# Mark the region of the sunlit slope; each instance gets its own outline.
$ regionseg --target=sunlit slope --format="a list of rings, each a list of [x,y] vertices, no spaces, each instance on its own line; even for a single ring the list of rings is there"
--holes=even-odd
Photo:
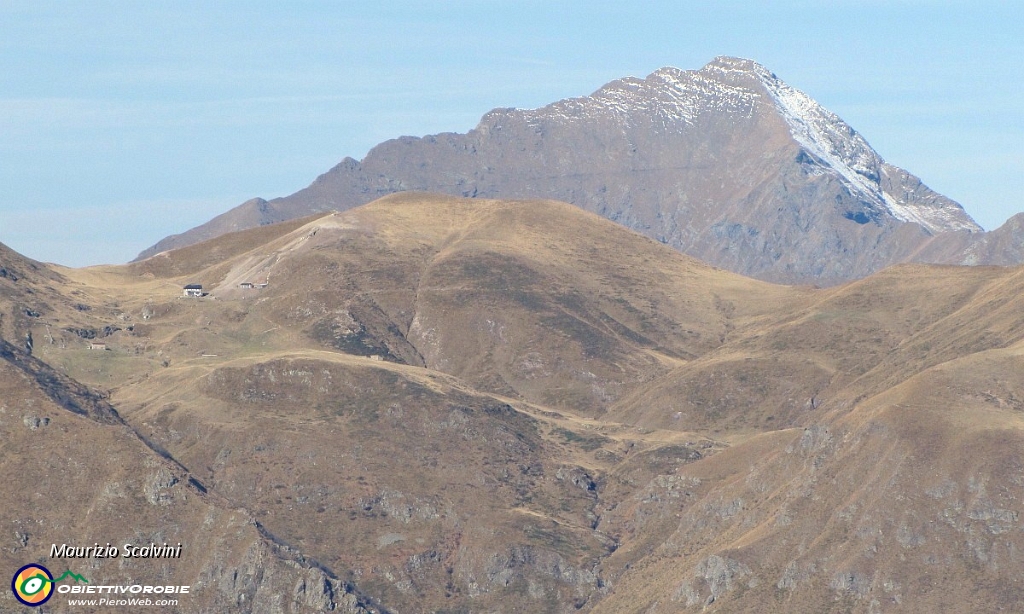
[[[404,193],[340,214],[238,233],[128,266],[69,270],[38,288],[79,292],[88,310],[66,305],[26,321],[37,340],[35,355],[104,391],[133,428],[158,444],[219,496],[250,511],[268,530],[395,611],[798,611],[999,611],[1021,598],[1011,573],[1020,567],[1021,404],[1024,397],[1024,269],[901,265],[856,282],[825,290],[774,286],[714,269],[579,209],[548,201],[490,201]],[[56,329],[114,326],[105,353],[38,342],[44,322]],[[181,285],[201,282],[208,297],[181,298]]]
[[[796,312],[757,333],[736,339],[710,356],[681,367],[613,409],[608,417],[647,424],[707,426],[711,433],[745,433],[727,450],[650,484],[617,516],[605,515],[601,528],[610,534],[654,535],[640,563],[628,542],[608,559],[608,574],[621,558],[618,590],[594,610],[602,612],[666,612],[709,607],[728,612],[907,611],[1011,611],[1023,596],[1015,574],[1021,563],[1021,451],[1024,447],[1024,269],[900,266],[844,287],[818,293]]]
[[[617,402],[610,413],[617,420],[670,428],[750,429],[754,431],[812,424],[833,408],[847,407],[868,395],[877,394],[930,367],[980,351],[1004,347],[1024,339],[1024,269],[901,265],[844,286],[807,294],[793,310],[781,310],[766,324],[751,326],[734,334],[716,350],[689,362]]]
[[[69,365],[85,379],[117,381],[112,398],[130,422],[234,504],[247,506],[274,533],[394,608],[484,607],[518,611],[583,606],[603,596],[599,562],[619,545],[596,528],[600,506],[597,476],[609,469],[638,480],[712,454],[722,446],[697,434],[632,430],[627,425],[583,420],[582,415],[599,415],[610,400],[721,344],[732,329],[761,319],[770,306],[801,294],[715,270],[590,214],[560,203],[475,201],[408,194],[343,214],[320,218],[286,232],[242,233],[124,267],[67,272],[120,297],[143,349],[119,367],[117,352]],[[211,295],[198,300],[179,297],[185,283],[201,283]],[[749,308],[737,304],[748,294],[764,300]],[[264,289],[241,288],[242,282],[268,283]],[[229,256],[211,260],[201,248]]]
[[[585,413],[599,413],[624,394],[681,363],[709,353],[735,331],[802,293],[754,281],[709,267],[599,217],[564,204],[547,201],[491,201],[405,193],[345,213],[326,216],[213,265],[192,254],[200,245],[152,258],[119,271],[135,273],[157,269],[184,271],[177,281],[202,283],[215,299],[230,301],[215,317],[230,309],[239,322],[260,321],[283,329],[277,336],[301,333],[295,343],[425,367],[458,376],[479,388]],[[218,344],[222,334],[213,326],[206,344],[180,339],[195,355],[229,351]],[[207,251],[228,251],[219,244],[242,245],[260,238],[246,232],[205,243]],[[163,312],[203,309],[176,298],[152,307]],[[270,281],[264,290],[241,289],[242,282]]]
[[[802,428],[755,436],[718,455],[683,467],[671,476],[649,485],[620,523],[623,527],[661,535],[653,548],[622,572],[613,595],[598,604],[594,612],[647,612],[698,611],[707,606],[726,612],[907,611],[1012,611],[1024,596],[1017,575],[1022,562],[1021,497],[1024,439],[1024,387],[1020,344],[1011,349],[991,350],[933,367],[888,390],[842,409],[842,417]],[[611,557],[608,564],[636,559],[628,545]]]
[[[5,534],[0,560],[3,569],[13,571],[31,562],[42,562],[56,576],[70,569],[94,586],[135,584],[189,586],[189,594],[176,595],[178,606],[151,608],[156,612],[232,611],[237,612],[301,612],[329,610],[359,614],[368,613],[340,581],[276,542],[276,537],[260,527],[244,505],[232,505],[199,481],[184,467],[155,450],[113,411],[105,400],[0,340],[0,474],[3,478],[3,504],[0,508],[0,522]],[[145,546],[181,543],[181,559],[120,559],[123,545]],[[105,559],[50,558],[52,546],[82,547],[111,544],[119,555]],[[56,612],[106,612],[109,606],[69,606],[66,595],[54,595],[41,611]],[[23,608],[9,590],[0,594],[0,610],[13,612]]]

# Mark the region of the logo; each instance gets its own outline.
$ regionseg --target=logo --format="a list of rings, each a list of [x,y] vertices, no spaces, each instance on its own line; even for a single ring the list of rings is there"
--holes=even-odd
[[[39,607],[51,598],[53,591],[53,576],[45,567],[35,564],[30,564],[24,566],[16,572],[12,580],[11,588],[15,596],[22,604],[32,607]]]
[[[30,564],[24,566],[17,571],[12,579],[11,588],[17,600],[28,607],[39,607],[48,601],[52,595],[54,584],[63,580],[69,576],[76,581],[88,583],[85,578],[68,570],[59,578],[55,580],[49,570],[42,565]]]

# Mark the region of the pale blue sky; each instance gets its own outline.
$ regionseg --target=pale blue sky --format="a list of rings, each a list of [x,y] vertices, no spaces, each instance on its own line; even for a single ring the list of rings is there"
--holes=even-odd
[[[1024,55],[1022,3],[913,1],[652,2],[628,7],[624,2],[165,2],[0,2],[0,241],[33,258],[75,266],[128,260],[167,234],[184,231],[254,196],[269,198],[292,194],[346,156],[362,158],[371,146],[390,137],[470,130],[488,109],[505,106],[536,107],[561,98],[591,93],[607,81],[626,75],[643,76],[666,64],[694,70],[720,54],[753,58],[845,119],[888,160],[917,174],[931,187],[959,201],[988,230],[1024,208]]]

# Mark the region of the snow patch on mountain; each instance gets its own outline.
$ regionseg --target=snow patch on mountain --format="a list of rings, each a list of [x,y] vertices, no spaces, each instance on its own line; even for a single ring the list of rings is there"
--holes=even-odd
[[[738,72],[755,76],[770,95],[778,111],[786,122],[795,141],[809,153],[840,175],[854,192],[869,203],[883,208],[901,221],[917,223],[934,233],[960,230],[977,231],[983,230],[957,204],[950,201],[944,204],[932,202],[912,204],[883,190],[881,183],[884,161],[857,132],[837,116],[821,106],[809,96],[787,84],[765,68],[753,61],[735,58],[718,58],[705,69],[722,72]]]

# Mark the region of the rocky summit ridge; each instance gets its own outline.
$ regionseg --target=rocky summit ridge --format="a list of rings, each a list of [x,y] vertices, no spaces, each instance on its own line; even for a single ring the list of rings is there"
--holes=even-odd
[[[893,176],[900,170],[886,163],[859,133],[808,95],[788,85],[765,67],[751,60],[720,56],[699,71],[684,71],[670,66],[658,69],[643,79],[629,77],[609,83],[590,96],[562,101],[525,113],[526,122],[538,126],[553,116],[568,122],[586,120],[600,114],[610,115],[621,121],[624,127],[637,125],[638,121],[650,120],[665,132],[681,132],[704,114],[719,113],[750,117],[758,104],[770,103],[787,124],[792,138],[828,172],[834,173],[846,181],[846,187],[866,201],[900,221],[918,223],[933,233],[962,230],[976,232],[984,230],[956,203],[946,198],[915,199],[909,194],[891,194]]]
[[[573,203],[721,268],[772,282],[830,285],[855,279],[900,262],[975,264],[1020,262],[1013,229],[984,233],[959,204],[931,190],[910,172],[885,162],[851,126],[756,62],[720,56],[699,70],[659,69],[644,78],[628,77],[612,81],[590,95],[562,100],[537,109],[502,108],[489,111],[470,132],[392,139],[373,148],[361,162],[348,157],[300,192],[270,201],[255,198],[190,231],[167,238],[140,254],[140,259],[232,231],[326,211],[350,209],[391,193],[415,190],[478,198],[551,198]]]

